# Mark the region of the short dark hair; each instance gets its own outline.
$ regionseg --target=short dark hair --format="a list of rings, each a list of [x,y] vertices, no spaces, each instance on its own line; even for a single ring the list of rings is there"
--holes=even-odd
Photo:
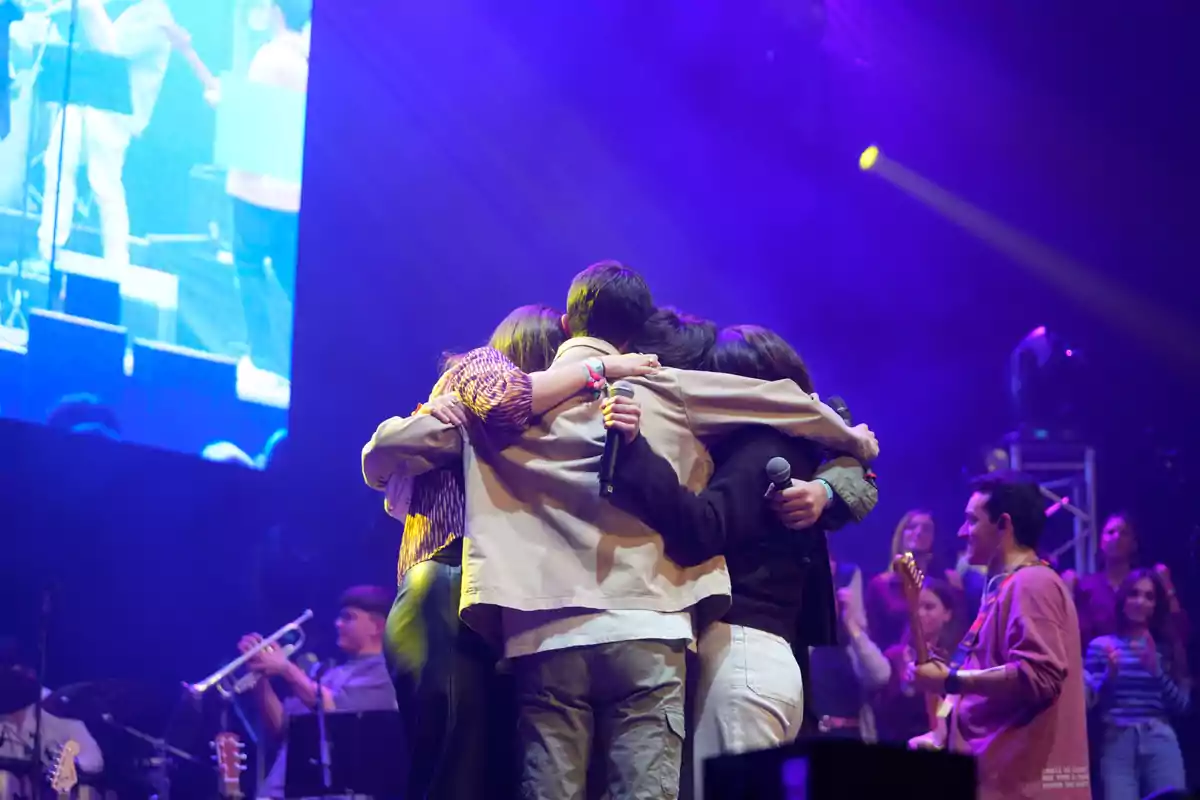
[[[716,341],[718,328],[712,321],[680,311],[671,307],[664,307],[656,310],[647,321],[640,333],[633,339],[629,346],[630,351],[657,355],[661,366],[693,370],[700,369]]]
[[[489,340],[489,346],[500,352],[525,372],[535,372],[547,369],[553,361],[559,348],[566,339],[561,320],[563,315],[558,311],[547,306],[534,304],[519,307],[508,314],[497,326]]]
[[[386,618],[390,610],[396,593],[375,585],[358,585],[348,588],[343,594],[340,601],[341,608],[356,608],[368,613]]]
[[[567,318],[570,335],[596,337],[617,346],[626,345],[636,337],[655,310],[650,290],[640,274],[617,261],[604,261],[590,266],[575,276],[569,290],[567,306]]]
[[[1045,524],[1045,503],[1037,483],[1032,477],[1018,472],[1003,470],[977,477],[971,483],[972,490],[988,496],[984,506],[991,521],[996,522],[1006,513],[1011,519],[1015,538],[1020,545],[1034,549],[1038,547]]]
[[[279,8],[286,27],[290,30],[299,32],[310,22],[312,13],[312,0],[273,0],[274,5]]]
[[[121,426],[115,411],[94,394],[84,392],[64,395],[48,413],[46,423],[51,428],[82,433],[91,433],[116,438],[121,434]]]
[[[767,381],[790,379],[803,391],[810,393],[814,392],[812,379],[802,358],[788,342],[771,330],[755,325],[735,325],[724,328],[719,334],[704,367],[710,371],[735,374]]]

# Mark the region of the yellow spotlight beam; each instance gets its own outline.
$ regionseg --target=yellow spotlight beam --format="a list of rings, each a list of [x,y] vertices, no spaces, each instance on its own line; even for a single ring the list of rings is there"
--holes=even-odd
[[[1200,366],[1200,332],[1187,320],[1025,234],[978,207],[958,197],[900,163],[884,155],[877,146],[871,145],[859,157],[860,169],[885,180],[939,213],[1050,283],[1055,285],[1093,310],[1113,319],[1144,340],[1173,354],[1194,368]]]

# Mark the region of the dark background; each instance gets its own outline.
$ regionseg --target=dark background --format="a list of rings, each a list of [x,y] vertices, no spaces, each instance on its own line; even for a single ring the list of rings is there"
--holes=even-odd
[[[963,475],[980,469],[980,453],[1011,427],[1004,366],[1012,347],[1037,324],[1059,332],[1089,359],[1085,422],[1100,453],[1100,512],[1130,507],[1139,514],[1147,559],[1169,562],[1194,611],[1200,576],[1195,365],[1151,339],[1171,315],[1196,319],[1196,125],[1198,8],[1187,2],[954,4],[894,0],[808,4],[765,1],[576,3],[455,0],[424,4],[318,2],[314,26],[289,459],[272,473],[253,473],[185,456],[60,436],[16,423],[0,422],[0,627],[32,641],[40,590],[54,591],[49,680],[54,685],[91,676],[135,677],[163,685],[200,677],[230,654],[246,629],[272,630],[310,605],[319,612],[311,636],[327,646],[337,592],[352,581],[392,582],[399,531],[359,476],[358,451],[382,417],[409,412],[428,392],[439,352],[478,344],[507,310],[529,301],[562,305],[570,276],[593,260],[618,257],[646,273],[658,299],[729,323],[751,321],[776,327],[807,357],[822,393],[841,393],[881,437],[881,503],[871,520],[837,541],[868,573],[883,568],[892,527],[909,506],[933,508],[947,550],[965,501]],[[858,152],[873,141],[897,161],[1077,262],[1089,277],[1071,286],[1053,285],[855,164]],[[1104,280],[1150,306],[1131,324],[1116,308],[1093,306],[1087,289]],[[1167,337],[1186,347],[1195,335],[1188,322]]]

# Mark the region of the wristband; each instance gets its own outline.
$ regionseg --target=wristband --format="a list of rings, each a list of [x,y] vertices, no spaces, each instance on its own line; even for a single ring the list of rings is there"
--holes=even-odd
[[[825,489],[827,501],[831,502],[834,498],[834,490],[829,482],[822,478],[818,478],[817,481],[823,485]]]
[[[603,361],[599,358],[589,358],[583,361],[583,365],[587,375],[587,380],[586,387],[595,392],[599,392],[605,383],[605,370]]]
[[[956,667],[950,670],[945,680],[945,691],[947,695],[956,695],[961,694],[961,682],[959,676],[959,669]]]

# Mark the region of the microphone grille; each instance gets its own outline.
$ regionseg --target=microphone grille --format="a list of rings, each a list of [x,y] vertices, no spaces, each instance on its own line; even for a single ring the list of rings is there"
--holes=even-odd
[[[630,398],[634,397],[635,389],[633,385],[627,381],[621,380],[609,385],[608,392],[610,397],[621,397]]]
[[[789,462],[783,457],[776,456],[770,459],[767,463],[765,469],[768,478],[772,483],[781,484],[788,482],[791,478],[791,467]]]

